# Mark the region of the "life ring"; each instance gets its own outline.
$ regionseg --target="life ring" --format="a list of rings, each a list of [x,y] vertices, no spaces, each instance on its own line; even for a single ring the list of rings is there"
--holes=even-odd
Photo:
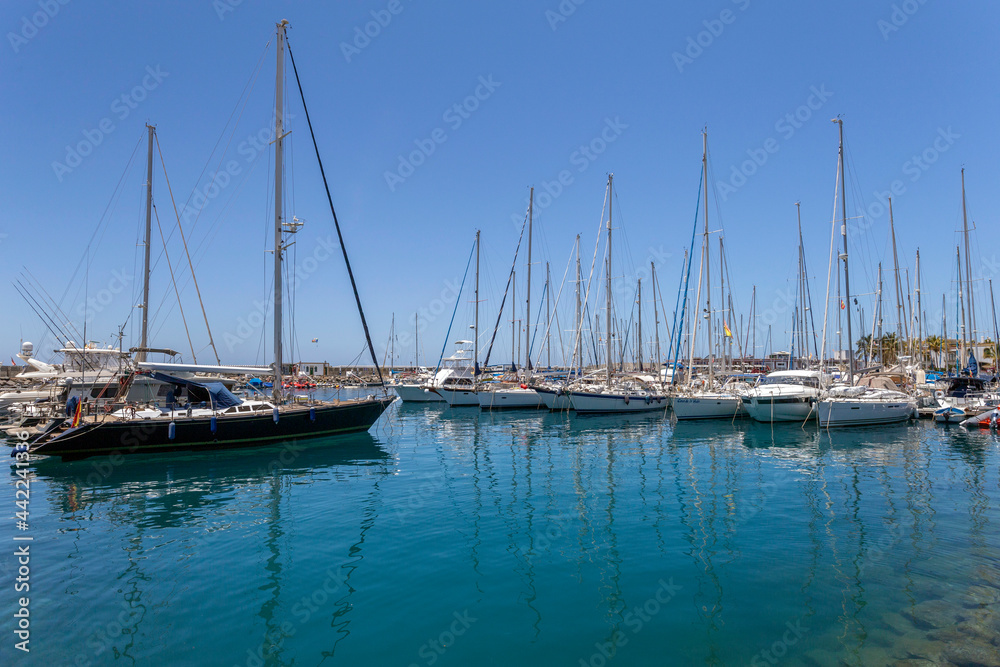
[[[945,396],[945,392],[942,390],[936,390],[934,393],[935,398],[938,399],[943,399]]]

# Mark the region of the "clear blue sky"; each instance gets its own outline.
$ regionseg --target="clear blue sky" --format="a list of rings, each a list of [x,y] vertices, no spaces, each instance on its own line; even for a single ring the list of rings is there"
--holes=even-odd
[[[942,292],[953,297],[954,251],[961,223],[960,168],[965,167],[977,278],[987,279],[997,272],[998,82],[1000,7],[987,3],[849,1],[833,5],[752,0],[683,3],[535,2],[475,3],[378,0],[352,3],[199,1],[170,3],[10,0],[0,7],[4,156],[0,169],[2,276],[7,286],[27,268],[82,330],[87,298],[93,300],[86,338],[108,342],[138,304],[146,122],[155,124],[177,206],[211,185],[209,173],[233,160],[237,167],[185,226],[212,330],[223,362],[267,362],[257,307],[269,291],[270,154],[250,138],[271,124],[274,77],[274,21],[291,21],[290,37],[376,346],[383,350],[394,312],[401,333],[424,308],[421,362],[438,355],[449,316],[431,314],[465,268],[475,229],[483,229],[484,319],[492,325],[518,234],[510,219],[523,217],[529,185],[537,188],[535,262],[550,261],[554,282],[559,284],[577,232],[589,265],[608,172],[614,172],[621,217],[616,276],[627,282],[654,256],[668,310],[673,308],[683,252],[690,241],[701,159],[701,129],[709,126],[712,229],[724,228],[735,299],[745,315],[756,284],[760,312],[773,309],[775,349],[784,348],[788,324],[782,301],[796,275],[795,202],[800,200],[814,301],[824,292],[837,159],[836,115],[844,117],[849,159],[849,214],[870,213],[852,241],[854,292],[871,292],[878,261],[891,268],[887,214],[878,215],[876,192],[898,188],[893,202],[901,263],[913,273],[914,251],[921,247],[925,309],[938,333]],[[294,250],[306,276],[297,289],[297,358],[347,363],[361,351],[364,341],[341,257],[326,252],[322,239],[335,237],[296,91],[290,86],[289,212],[307,221]],[[190,353],[164,259],[153,272],[152,343]],[[213,361],[177,233],[168,244],[199,362]],[[46,329],[9,286],[0,331],[10,357],[21,338],[40,342]],[[157,154],[154,195],[165,235],[177,225]],[[411,174],[399,161],[419,147],[435,148]],[[569,183],[543,206],[541,195],[566,169]],[[732,170],[766,154],[743,184]],[[462,306],[451,338],[466,336],[467,308]],[[980,328],[992,329],[986,297],[978,304]],[[128,323],[126,345],[136,342],[138,311]],[[887,328],[894,328],[894,298],[887,287]],[[602,152],[587,158],[579,148],[607,140]],[[412,340],[401,343],[400,360],[412,360]],[[537,271],[532,286],[537,303],[544,280]],[[520,261],[518,302],[525,294]],[[83,142],[84,157],[66,155]],[[476,107],[459,115],[453,105]],[[499,344],[509,354],[509,333]],[[227,125],[235,108],[240,123]]]

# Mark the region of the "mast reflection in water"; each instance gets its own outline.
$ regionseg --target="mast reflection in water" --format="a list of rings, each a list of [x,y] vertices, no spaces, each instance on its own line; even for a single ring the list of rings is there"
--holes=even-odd
[[[564,413],[496,414],[403,405],[388,412],[377,433],[343,439],[337,447],[277,447],[216,455],[182,455],[38,464],[32,488],[32,657],[44,664],[180,663],[205,665],[386,664],[752,664],[779,658],[789,664],[890,664],[901,659],[960,662],[957,650],[992,656],[998,624],[998,454],[994,436],[915,424],[890,430],[864,429],[833,432],[789,424],[670,423],[657,416],[575,417]],[[0,613],[14,613],[9,595],[0,604]]]

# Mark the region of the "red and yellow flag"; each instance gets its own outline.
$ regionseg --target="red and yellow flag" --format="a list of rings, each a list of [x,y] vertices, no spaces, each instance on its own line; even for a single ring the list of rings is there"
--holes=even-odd
[[[724,322],[723,324],[725,337],[732,337],[732,335],[731,331],[726,323]]]
[[[78,401],[76,407],[73,419],[71,425],[72,429],[78,426],[80,421],[82,406],[82,401]]]

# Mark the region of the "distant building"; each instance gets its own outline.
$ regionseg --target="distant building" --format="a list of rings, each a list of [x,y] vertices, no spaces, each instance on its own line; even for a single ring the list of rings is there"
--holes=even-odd
[[[301,362],[298,364],[299,368],[299,372],[316,377],[320,377],[328,375],[331,368],[329,364],[325,362]]]

